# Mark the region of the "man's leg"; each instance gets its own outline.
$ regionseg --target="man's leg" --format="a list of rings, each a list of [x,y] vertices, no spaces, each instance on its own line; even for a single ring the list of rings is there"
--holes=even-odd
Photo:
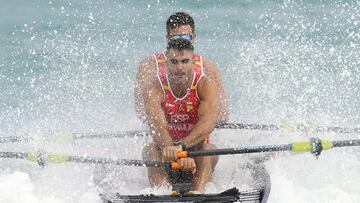
[[[205,156],[203,157],[199,157],[195,158],[196,164],[196,169],[197,169],[193,177],[192,185],[192,189],[200,192],[204,192],[205,187],[208,182],[212,181],[212,175],[219,158],[218,156]],[[207,143],[203,143],[198,150],[205,150],[216,149],[215,145]]]
[[[163,186],[169,184],[168,178],[168,174],[164,168],[158,167],[149,167],[148,170],[148,174],[150,185],[153,187],[158,187]],[[150,144],[144,147],[143,152],[143,160],[148,160],[161,161],[162,154],[160,148],[153,143]]]

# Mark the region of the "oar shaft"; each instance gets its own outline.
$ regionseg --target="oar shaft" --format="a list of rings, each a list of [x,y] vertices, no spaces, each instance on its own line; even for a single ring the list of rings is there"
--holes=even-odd
[[[16,152],[0,152],[0,158],[10,158],[25,159],[28,157],[28,153]]]
[[[328,131],[338,133],[350,133],[359,134],[360,132],[360,128],[352,128],[336,127],[318,127],[318,131],[322,132],[324,131]]]
[[[162,167],[171,168],[177,170],[181,168],[180,164],[176,162],[170,162],[172,163],[158,161],[144,160],[121,159],[112,159],[101,157],[96,157],[76,156],[67,156],[67,162],[88,163],[94,164],[109,165],[124,165],[129,166],[150,167]],[[56,159],[50,163],[59,163]],[[47,159],[51,160],[51,156],[55,156],[53,155],[49,155]]]
[[[265,125],[267,124],[254,124],[232,123],[221,123],[223,124],[218,124],[217,123],[216,128],[223,129],[239,129],[260,130],[266,130],[270,131],[277,130],[283,130],[287,132],[317,132],[315,133],[324,132],[346,133],[353,133],[357,134],[360,133],[360,128],[348,128],[344,127],[326,126],[319,126],[312,124],[297,124],[285,123],[277,125],[271,124]]]
[[[144,130],[137,130],[133,131],[124,131],[112,133],[108,133],[92,134],[73,134],[73,139],[84,139],[101,138],[115,138],[134,137],[139,136],[143,137],[149,135],[149,132]]]
[[[241,129],[258,130],[279,130],[279,127],[275,125],[270,125],[256,124],[252,124],[234,123],[221,123],[216,125],[215,128],[222,129]]]
[[[29,153],[21,152],[0,152],[0,158],[6,158],[25,159],[31,161],[36,162],[40,165],[45,165],[48,163],[53,163],[57,164],[70,162],[83,163],[93,164],[112,165],[125,165],[129,166],[152,167],[170,167],[174,169],[179,169],[180,165],[176,162],[168,163],[157,161],[149,161],[151,160],[145,161],[141,160],[123,159],[113,159],[101,157],[77,156],[68,155],[62,154],[47,154],[44,152],[27,152]]]
[[[359,146],[360,144],[360,139],[355,139],[357,140],[353,139],[355,140],[345,140],[333,141],[332,143],[333,147],[340,147],[355,146]]]
[[[199,151],[192,151],[188,152],[188,157],[208,156],[224,155],[235,154],[253,153],[268,152],[284,151],[288,151],[291,150],[291,144],[285,144],[281,145],[268,145],[262,146],[248,147],[230,148],[222,149],[218,149]]]
[[[125,131],[109,133],[90,134],[76,133],[62,133],[50,136],[44,137],[46,136],[32,136],[34,137],[27,136],[15,136],[1,137],[0,135],[0,143],[9,143],[24,142],[34,140],[66,140],[85,139],[89,139],[102,138],[106,139],[115,138],[136,137],[137,136],[144,137],[150,134],[148,133],[150,132],[143,130],[138,130],[134,131]]]
[[[336,147],[360,146],[360,140],[344,140],[338,141],[322,140],[315,138],[311,138],[310,141],[304,141],[296,142],[289,144],[272,145],[256,146],[248,147],[232,148],[218,149],[198,151],[184,151],[177,154],[178,159],[179,158],[191,157],[206,156],[225,155],[232,154],[256,153],[265,152],[288,151],[299,153],[306,152],[310,152],[316,156],[320,155],[321,151],[330,149]]]
[[[29,137],[14,136],[10,136],[8,137],[0,137],[0,143],[7,143],[12,142],[10,143],[18,142],[27,141],[33,139]]]
[[[110,165],[122,165],[133,166],[152,167],[161,167],[169,164],[170,163],[166,163],[157,161],[144,161],[140,160],[122,159],[112,159],[100,157],[95,157],[75,156],[68,156],[68,162],[87,163],[95,164]]]

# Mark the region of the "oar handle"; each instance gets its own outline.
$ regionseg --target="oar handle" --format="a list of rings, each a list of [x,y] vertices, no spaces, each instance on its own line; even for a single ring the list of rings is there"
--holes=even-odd
[[[170,165],[171,168],[175,170],[181,170],[182,169],[181,165],[177,162],[171,162]]]
[[[189,157],[189,152],[187,151],[180,151],[182,152],[178,152],[176,155],[177,158],[185,158]]]

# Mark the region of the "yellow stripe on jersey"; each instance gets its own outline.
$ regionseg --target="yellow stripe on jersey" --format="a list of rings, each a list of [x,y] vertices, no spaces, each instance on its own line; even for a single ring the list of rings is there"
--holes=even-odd
[[[163,85],[163,89],[165,90],[169,90],[169,87],[167,85]]]

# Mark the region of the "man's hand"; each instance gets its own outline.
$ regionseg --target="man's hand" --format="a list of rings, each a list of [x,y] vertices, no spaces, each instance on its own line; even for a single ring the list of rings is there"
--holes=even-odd
[[[186,171],[190,171],[194,174],[196,171],[196,164],[194,159],[192,158],[182,158],[177,161],[181,166],[182,170]]]
[[[163,160],[167,162],[176,161],[177,159],[176,155],[177,153],[182,151],[182,146],[168,146],[163,148]]]

